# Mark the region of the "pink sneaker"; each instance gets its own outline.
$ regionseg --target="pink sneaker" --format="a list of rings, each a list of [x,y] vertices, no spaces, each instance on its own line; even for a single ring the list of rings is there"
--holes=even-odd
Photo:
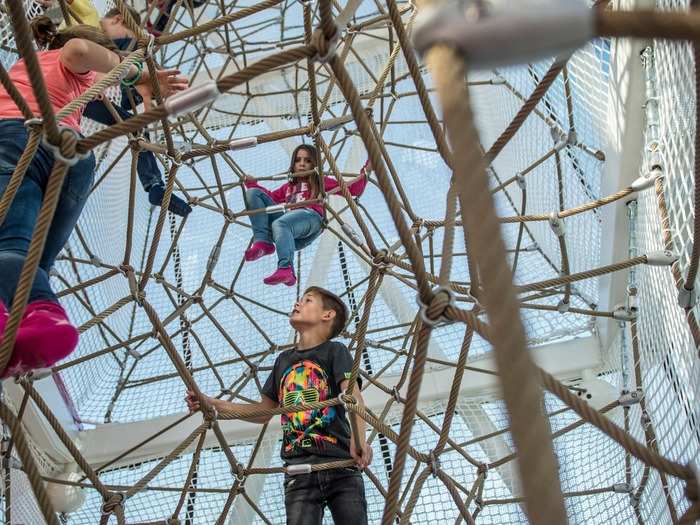
[[[244,257],[246,261],[251,262],[256,260],[264,256],[269,255],[275,252],[275,244],[264,241],[255,241],[245,252]]]
[[[288,267],[284,268],[279,268],[271,275],[265,278],[263,282],[268,285],[284,284],[288,286],[292,286],[296,284],[297,280],[292,267]]]
[[[64,309],[57,303],[45,300],[31,302],[27,307],[18,331],[13,353],[4,372],[0,375],[0,379],[29,372],[34,369],[51,367],[57,362],[71,354],[77,345],[79,335],[77,330],[70,322]]]

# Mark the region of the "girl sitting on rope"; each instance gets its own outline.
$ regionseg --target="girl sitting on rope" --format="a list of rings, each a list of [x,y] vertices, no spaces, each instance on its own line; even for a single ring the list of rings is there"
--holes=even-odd
[[[251,262],[277,251],[278,257],[278,268],[274,273],[264,279],[264,283],[269,285],[284,284],[291,287],[297,282],[292,263],[294,251],[303,249],[314,241],[320,233],[325,215],[324,203],[312,202],[285,212],[267,213],[262,212],[249,215],[253,231],[254,243],[245,251],[245,260]],[[246,177],[245,181],[247,206],[249,210],[255,210],[278,204],[291,204],[318,199],[321,194],[318,177],[315,172],[308,175],[296,177],[293,174],[312,171],[319,165],[316,147],[303,143],[292,152],[290,169],[291,181],[272,191],[262,188],[254,178]],[[361,171],[360,177],[348,185],[349,192],[356,197],[361,195],[366,187],[368,162]],[[337,181],[330,177],[323,176],[325,192],[329,192],[338,187]]]
[[[23,317],[21,321],[10,361],[0,377],[21,374],[35,368],[47,367],[70,354],[78,343],[78,331],[71,325],[50,284],[48,273],[75,226],[92,187],[95,168],[95,156],[91,151],[88,156],[77,161],[67,171]],[[78,97],[94,83],[99,73],[107,73],[122,61],[112,42],[101,32],[89,26],[77,25],[59,32],[48,17],[39,17],[31,23],[36,41],[45,44],[48,50],[38,52],[37,57],[51,104],[56,112]],[[30,243],[54,161],[53,149],[41,142],[24,176],[0,229],[0,340],[3,334],[22,268],[28,255]],[[0,88],[0,196],[5,193],[20,158],[28,143],[29,131],[25,124],[23,114],[5,89]],[[9,71],[10,79],[34,115],[41,114],[24,60],[19,60]],[[176,70],[160,70],[158,80],[165,96],[187,88],[187,80]],[[148,72],[132,64],[123,80],[129,83],[148,81]],[[77,110],[61,121],[60,125],[80,133],[80,117],[83,110]]]

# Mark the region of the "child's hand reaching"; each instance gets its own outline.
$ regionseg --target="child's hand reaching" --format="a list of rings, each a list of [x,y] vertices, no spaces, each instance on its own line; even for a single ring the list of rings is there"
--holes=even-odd
[[[186,393],[185,400],[187,404],[188,409],[190,413],[193,413],[200,410],[201,406],[199,401],[193,391],[187,391]]]
[[[354,439],[350,439],[350,453],[352,457],[355,461],[359,468],[362,470],[371,464],[372,459],[373,455],[373,451],[370,445],[364,440],[359,451],[356,448]]]

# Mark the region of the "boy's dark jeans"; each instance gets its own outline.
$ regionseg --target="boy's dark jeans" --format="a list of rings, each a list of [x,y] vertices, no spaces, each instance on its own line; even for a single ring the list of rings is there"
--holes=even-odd
[[[287,525],[321,525],[323,519],[324,507],[328,507],[331,512],[335,525],[367,525],[367,506],[362,475],[356,468],[341,468],[291,476],[285,475],[284,485],[285,489],[285,503],[287,519]]]

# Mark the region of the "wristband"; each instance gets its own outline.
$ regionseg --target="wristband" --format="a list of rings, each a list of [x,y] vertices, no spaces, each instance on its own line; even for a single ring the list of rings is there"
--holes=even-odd
[[[135,76],[131,79],[125,78],[121,79],[121,85],[128,87],[133,86],[141,80],[143,71],[143,62],[137,62],[133,64],[137,67],[137,72]]]

